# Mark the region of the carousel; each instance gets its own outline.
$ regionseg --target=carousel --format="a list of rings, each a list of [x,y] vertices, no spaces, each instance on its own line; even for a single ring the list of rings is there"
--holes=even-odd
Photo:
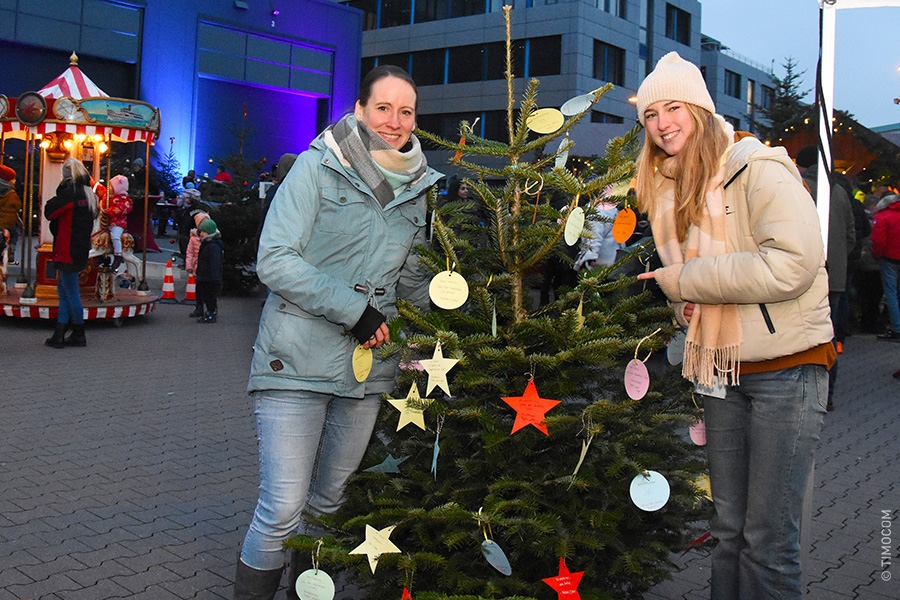
[[[143,142],[146,148],[144,164],[149,165],[150,147],[160,132],[159,110],[141,101],[109,97],[77,67],[77,57],[73,52],[67,69],[37,92],[27,92],[16,98],[0,97],[0,163],[4,157],[7,139],[17,139],[25,141],[23,216],[19,277],[13,286],[8,284],[5,265],[0,265],[0,314],[10,317],[56,320],[57,315],[56,270],[52,261],[52,235],[43,214],[44,204],[53,196],[62,176],[62,163],[69,158],[80,159],[91,172],[101,209],[107,205],[107,192],[101,180],[101,166],[105,158],[107,179],[111,178],[109,158],[112,143]],[[119,326],[124,319],[150,314],[161,295],[150,292],[146,282],[147,242],[149,235],[148,170],[144,168],[144,202],[135,202],[143,211],[143,232],[121,235],[123,263],[114,269],[111,257],[113,250],[107,214],[102,209],[95,222],[89,264],[79,277],[85,320],[109,319]],[[36,234],[39,238],[36,251],[28,247]],[[140,259],[135,253],[136,246],[141,248]],[[34,219],[36,202],[39,208]]]

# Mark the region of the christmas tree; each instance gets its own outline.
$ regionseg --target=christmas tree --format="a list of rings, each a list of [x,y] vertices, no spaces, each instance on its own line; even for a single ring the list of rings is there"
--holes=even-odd
[[[405,587],[416,600],[449,600],[559,598],[609,599],[636,598],[667,575],[670,553],[685,549],[696,534],[692,526],[708,509],[696,482],[704,464],[696,448],[685,441],[692,401],[678,372],[646,357],[662,349],[673,330],[670,310],[630,277],[617,276],[623,262],[581,275],[576,286],[545,306],[536,307],[530,275],[552,254],[563,256],[567,225],[582,234],[575,215],[610,195],[611,186],[631,179],[637,132],[612,141],[586,178],[564,168],[569,142],[558,142],[609,88],[598,89],[575,102],[583,106],[568,118],[536,105],[538,82],[532,79],[515,111],[507,41],[508,142],[493,141],[476,136],[472,124],[462,122],[459,142],[416,132],[440,147],[457,151],[455,162],[472,174],[465,181],[478,197],[436,207],[433,246],[421,249],[421,260],[440,278],[464,280],[469,295],[461,307],[423,311],[400,301],[400,317],[391,323],[393,344],[382,352],[401,358],[400,391],[384,405],[363,469],[350,485],[348,501],[337,514],[319,519],[330,533],[321,537],[297,536],[286,544],[295,551],[313,555],[322,572],[354,567],[354,577],[373,599],[408,597]],[[648,392],[633,399],[624,382],[627,368],[653,363]],[[657,486],[660,473],[669,487],[669,499],[644,502],[634,487]],[[432,285],[432,298],[438,306],[458,303],[456,291],[443,298]],[[561,211],[546,201],[553,194],[564,194],[571,202]]]
[[[174,151],[174,145],[175,137],[170,137],[170,147],[166,155],[158,161],[159,166],[158,173],[159,182],[161,191],[165,198],[174,198],[178,196],[182,190],[182,176],[180,164]]]

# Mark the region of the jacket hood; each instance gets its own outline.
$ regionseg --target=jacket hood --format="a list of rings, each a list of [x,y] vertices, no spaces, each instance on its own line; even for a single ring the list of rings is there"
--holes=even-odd
[[[128,193],[129,186],[129,182],[128,178],[122,175],[117,175],[112,178],[110,182],[113,193],[113,195],[122,195]]]
[[[802,184],[802,178],[795,164],[788,154],[785,148],[780,146],[772,147],[767,146],[754,137],[745,137],[732,145],[727,152],[727,163],[724,181],[728,183],[737,172],[753,161],[762,160],[773,160],[781,163]]]
[[[893,210],[900,210],[900,195],[892,195],[885,195],[877,204],[875,208],[875,213],[876,213],[889,208]]]

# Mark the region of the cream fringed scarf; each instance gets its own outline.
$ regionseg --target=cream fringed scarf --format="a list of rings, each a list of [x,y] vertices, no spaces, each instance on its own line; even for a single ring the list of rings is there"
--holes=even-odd
[[[691,225],[684,242],[679,243],[676,232],[674,182],[672,175],[674,158],[664,160],[659,172],[662,177],[654,213],[651,217],[652,230],[658,253],[664,266],[682,265],[697,257],[710,257],[727,254],[723,180],[724,165],[710,182],[705,198],[705,206],[700,223]],[[707,386],[713,386],[717,375],[723,385],[738,384],[738,364],[740,360],[741,328],[738,307],[733,304],[698,305],[697,303],[687,330],[682,373],[688,380]]]

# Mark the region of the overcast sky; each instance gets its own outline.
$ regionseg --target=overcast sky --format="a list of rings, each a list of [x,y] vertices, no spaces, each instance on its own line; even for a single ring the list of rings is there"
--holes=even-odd
[[[850,111],[863,126],[872,127],[900,123],[900,105],[892,103],[894,98],[900,97],[900,7],[841,9],[836,12],[835,108]],[[801,91],[814,89],[818,47],[819,0],[702,0],[701,32],[718,40],[735,52],[768,67],[774,63],[774,73],[783,78],[785,58],[792,57],[802,75]],[[812,90],[806,100],[814,101]]]

